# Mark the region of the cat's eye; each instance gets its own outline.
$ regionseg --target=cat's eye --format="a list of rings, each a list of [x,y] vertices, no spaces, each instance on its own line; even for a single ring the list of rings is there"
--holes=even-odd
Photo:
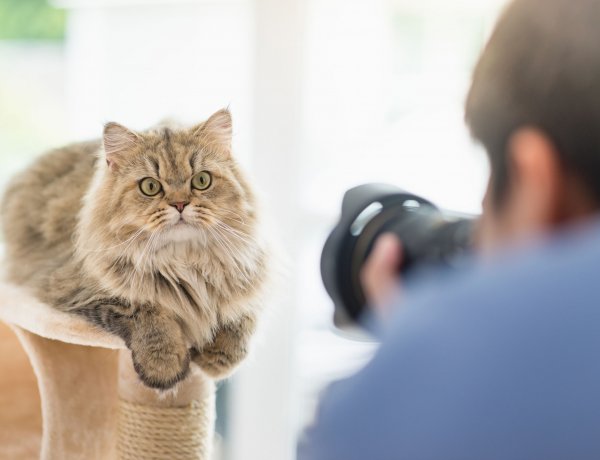
[[[203,171],[192,177],[191,183],[193,188],[200,190],[206,190],[211,184],[212,179],[211,174],[207,171]]]
[[[153,178],[148,177],[143,179],[139,183],[139,187],[142,193],[148,196],[155,196],[161,191],[162,187],[161,183],[157,180]]]

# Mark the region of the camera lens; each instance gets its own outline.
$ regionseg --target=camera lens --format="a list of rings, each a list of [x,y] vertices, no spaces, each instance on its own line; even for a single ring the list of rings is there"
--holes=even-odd
[[[366,184],[348,190],[343,198],[341,219],[326,241],[321,258],[321,273],[326,290],[334,302],[335,308],[334,323],[341,327],[358,321],[362,313],[366,302],[360,281],[360,271],[370,253],[377,238],[383,233],[391,232],[398,236],[403,246],[403,259],[402,272],[427,264],[452,266],[455,257],[470,248],[473,219],[452,218],[442,212],[429,201],[393,186],[382,184]]]

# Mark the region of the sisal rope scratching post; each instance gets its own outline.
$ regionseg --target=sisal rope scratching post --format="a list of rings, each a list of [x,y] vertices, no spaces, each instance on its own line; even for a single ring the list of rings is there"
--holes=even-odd
[[[78,317],[60,312],[40,302],[16,286],[0,283],[0,320],[7,324],[14,333],[5,327],[0,328],[0,345],[18,342],[26,353],[13,353],[4,360],[24,361],[28,358],[29,363],[11,363],[13,371],[24,376],[7,375],[2,369],[4,362],[0,360],[0,391],[7,406],[0,408],[0,432],[16,433],[15,439],[1,439],[0,460],[32,460],[32,452],[39,450],[39,458],[43,460],[69,460],[74,459],[97,460],[206,460],[210,459],[214,422],[214,383],[197,368],[174,390],[161,395],[140,383],[132,365],[130,354],[121,339],[98,329]],[[39,395],[11,386],[28,378],[25,374],[33,372]],[[35,410],[41,413],[41,428],[31,421]],[[30,414],[20,419],[14,411]]]
[[[214,422],[214,383],[198,370],[193,370],[191,374],[177,390],[157,398],[156,392],[141,384],[133,368],[129,350],[122,350],[120,354],[119,390],[120,397],[119,406],[118,443],[119,458],[124,460],[145,459],[170,459],[177,460],[210,459]]]

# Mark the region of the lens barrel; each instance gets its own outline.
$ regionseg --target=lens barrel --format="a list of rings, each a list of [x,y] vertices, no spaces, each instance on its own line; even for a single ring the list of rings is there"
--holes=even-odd
[[[372,250],[374,243],[381,234],[389,232],[396,234],[403,244],[403,262],[401,273],[426,265],[453,266],[458,256],[471,248],[474,219],[452,217],[442,212],[428,200],[388,184],[364,184],[348,190],[344,195],[340,220],[329,236],[323,248],[321,259],[321,273],[324,285],[335,305],[334,322],[339,328],[358,323],[366,303],[360,280],[360,270]]]

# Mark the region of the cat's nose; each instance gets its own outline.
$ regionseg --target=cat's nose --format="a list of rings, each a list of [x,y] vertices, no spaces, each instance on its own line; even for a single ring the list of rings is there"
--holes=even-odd
[[[171,202],[173,203],[169,203],[169,204],[177,209],[180,213],[183,212],[184,208],[190,203],[188,202]]]

